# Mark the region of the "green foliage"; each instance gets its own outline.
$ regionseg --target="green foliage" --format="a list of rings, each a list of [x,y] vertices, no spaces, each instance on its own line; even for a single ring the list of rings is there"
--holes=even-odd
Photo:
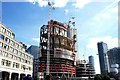
[[[107,75],[97,74],[96,76],[95,74],[94,80],[110,80],[110,77]]]

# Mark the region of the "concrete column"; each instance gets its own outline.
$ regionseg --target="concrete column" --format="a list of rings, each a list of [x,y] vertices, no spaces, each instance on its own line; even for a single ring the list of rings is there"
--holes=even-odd
[[[20,80],[20,73],[18,73],[18,80]]]
[[[11,78],[12,72],[9,72],[9,80],[11,80]]]
[[[13,61],[11,61],[11,63],[10,67],[13,68]]]

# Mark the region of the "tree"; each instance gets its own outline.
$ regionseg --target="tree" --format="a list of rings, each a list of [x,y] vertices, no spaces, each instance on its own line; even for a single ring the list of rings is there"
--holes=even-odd
[[[107,75],[97,74],[96,76],[95,74],[94,80],[110,80],[110,77]]]

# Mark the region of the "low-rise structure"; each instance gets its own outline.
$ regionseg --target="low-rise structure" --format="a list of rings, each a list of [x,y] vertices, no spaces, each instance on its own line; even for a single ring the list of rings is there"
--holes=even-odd
[[[21,42],[16,41],[15,39],[15,35],[11,30],[1,23],[0,24],[0,71],[2,74],[2,79],[5,80],[10,80],[8,79],[14,80],[18,80],[18,79],[22,80],[23,78],[23,76],[27,76],[28,75],[32,76],[33,68],[32,70],[33,66],[33,57],[32,55],[27,53],[26,50],[27,46]]]

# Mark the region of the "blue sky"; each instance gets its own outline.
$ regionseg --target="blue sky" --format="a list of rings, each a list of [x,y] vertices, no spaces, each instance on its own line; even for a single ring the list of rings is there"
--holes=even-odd
[[[118,9],[118,5],[117,5],[119,0],[74,0],[50,0],[56,4],[52,5],[55,7],[55,10],[51,10],[51,19],[66,23],[69,21],[71,16],[73,16],[75,17],[76,27],[78,31],[78,51],[79,59],[83,59],[83,54],[85,54],[86,58],[91,55],[93,55],[95,59],[95,63],[96,73],[99,73],[99,63],[98,56],[95,54],[98,54],[97,49],[97,42],[102,41],[106,42],[108,45],[108,49],[119,46],[118,45],[118,15],[117,17]],[[16,38],[14,38],[18,41],[21,41],[28,45],[35,45],[39,46],[39,30],[42,25],[47,24],[48,18],[49,7],[47,5],[47,1],[45,0],[36,0],[36,2],[35,2],[32,0],[11,0],[11,2],[8,1],[10,0],[3,0],[2,5],[2,13],[1,18],[2,16],[2,23],[6,25],[8,27],[16,34]]]

